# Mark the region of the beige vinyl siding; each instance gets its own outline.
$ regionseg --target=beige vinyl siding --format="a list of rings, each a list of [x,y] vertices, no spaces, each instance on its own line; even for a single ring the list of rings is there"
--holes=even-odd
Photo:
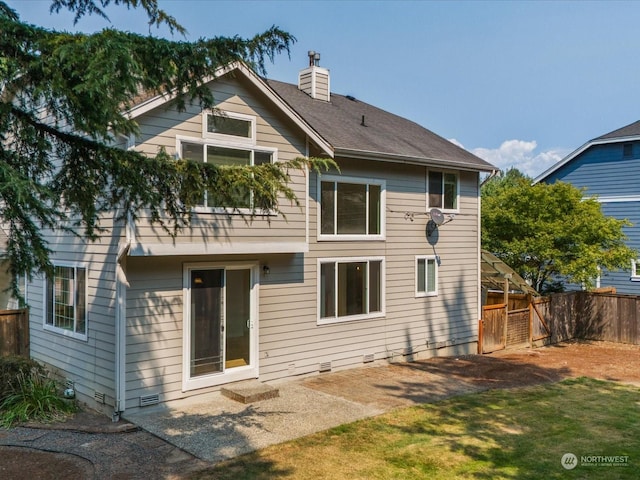
[[[102,236],[100,241],[92,242],[61,232],[47,232],[54,264],[58,264],[62,262],[85,266],[87,273],[87,340],[71,338],[57,332],[44,329],[44,293],[45,281],[43,276],[35,276],[27,288],[27,300],[30,306],[30,340],[31,356],[38,361],[45,362],[62,378],[73,382],[79,399],[84,402],[109,414],[113,411],[115,399],[115,273],[118,244],[124,235],[120,224],[115,225],[112,218],[103,218],[101,225],[107,228],[110,234]],[[105,405],[93,403],[95,392],[105,394]]]
[[[476,350],[478,311],[478,173],[459,172],[459,210],[453,221],[441,226],[435,246],[426,239],[426,167],[361,160],[338,159],[342,176],[385,181],[385,238],[372,241],[317,240],[317,176],[294,172],[292,184],[302,205],[309,204],[309,244],[307,253],[271,253],[257,250],[252,254],[196,255],[177,251],[171,256],[127,258],[126,273],[129,284],[127,298],[126,409],[139,409],[140,396],[158,394],[161,402],[218,390],[218,386],[183,392],[183,271],[185,264],[251,262],[260,265],[257,327],[259,331],[258,344],[259,379],[263,381],[316,373],[321,363],[330,362],[335,370],[362,365],[364,355],[374,355],[376,360],[437,354],[436,346],[455,345],[463,352],[470,353]],[[384,315],[380,317],[318,325],[318,258],[384,258]],[[306,210],[283,204],[288,217],[257,218],[250,226],[237,216],[197,213],[192,230],[181,233],[175,241],[182,245],[254,245],[306,241]],[[257,92],[239,79],[229,80],[224,78],[212,83],[220,109],[256,117],[256,145],[278,149],[278,160],[291,159],[304,154],[305,138]],[[152,155],[163,145],[169,154],[175,154],[177,135],[198,138],[202,137],[202,115],[199,108],[191,106],[182,114],[171,108],[159,108],[140,117],[141,134],[135,147]],[[415,255],[438,255],[441,259],[438,275],[438,296],[415,297]],[[137,241],[144,245],[172,245],[173,240],[160,229],[150,227],[143,218],[137,225]],[[262,274],[263,265],[269,265],[270,274]]]
[[[310,257],[318,258],[384,256],[386,277],[385,314],[384,320],[362,320],[368,330],[367,336],[383,336],[384,342],[376,346],[375,352],[353,349],[352,353],[376,353],[376,358],[387,355],[403,353],[409,349],[414,352],[425,352],[439,342],[461,343],[472,342],[477,339],[478,299],[477,268],[477,234],[478,230],[477,205],[478,188],[477,173],[460,171],[460,208],[453,221],[440,227],[438,231],[439,238],[435,248],[427,242],[425,229],[428,218],[426,211],[426,167],[369,162],[363,169],[363,162],[340,160],[342,175],[386,179],[386,242],[317,242],[317,206],[314,199],[310,206]],[[415,255],[438,255],[442,262],[438,272],[438,296],[415,298]],[[311,198],[316,199],[317,182],[311,181]],[[335,331],[335,337],[342,337],[341,323]],[[413,211],[413,221],[404,215]],[[315,277],[309,281],[317,282]],[[315,265],[309,267],[315,270]]]
[[[191,228],[181,232],[175,240],[176,244],[200,244],[205,241],[210,246],[236,244],[243,242],[255,243],[258,238],[261,242],[304,243],[306,239],[304,203],[307,179],[303,171],[291,171],[291,185],[300,201],[300,206],[293,205],[288,201],[281,201],[280,207],[287,219],[281,215],[259,216],[249,223],[239,216],[220,213],[195,213]],[[256,147],[276,148],[278,161],[292,160],[305,154],[304,136],[289,129],[284,118],[252,89],[236,81],[232,82],[224,78],[211,83],[219,110],[255,116],[256,120]],[[176,154],[176,136],[203,138],[202,111],[198,105],[188,105],[186,112],[179,112],[174,108],[158,108],[138,118],[142,131],[136,143],[137,150],[154,156],[162,146],[171,155]],[[145,217],[137,223],[136,240],[142,245],[173,245],[174,241],[161,228],[150,226]],[[206,139],[210,143],[216,144],[216,139]]]
[[[317,206],[315,202],[317,182],[315,175],[310,177],[310,252],[306,254],[269,254],[160,258],[129,258],[127,268],[130,285],[127,302],[128,331],[127,360],[127,409],[138,408],[140,395],[159,394],[162,402],[216,390],[219,386],[183,393],[182,385],[183,264],[197,262],[227,263],[252,261],[270,267],[270,275],[260,275],[257,325],[259,329],[259,378],[264,381],[318,372],[320,363],[331,362],[333,369],[361,366],[364,355],[374,354],[376,360],[437,353],[436,347],[447,343],[456,344],[466,352],[475,352],[477,335],[477,248],[477,174],[460,172],[460,211],[452,222],[440,227],[435,251],[426,238],[426,169],[422,167],[371,163],[366,170],[359,164],[341,161],[342,175],[386,179],[386,241],[316,241]],[[384,317],[324,325],[317,325],[317,258],[337,258],[341,257],[385,257],[386,296]],[[437,297],[415,298],[415,255],[434,255],[441,256]],[[407,211],[414,212],[414,221],[404,218]]]

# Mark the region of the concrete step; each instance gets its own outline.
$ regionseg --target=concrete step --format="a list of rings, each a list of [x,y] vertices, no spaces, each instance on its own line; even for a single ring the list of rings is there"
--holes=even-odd
[[[255,379],[248,380],[234,383],[222,387],[221,394],[231,399],[245,404],[252,403],[269,399],[279,397],[279,389],[265,384]]]

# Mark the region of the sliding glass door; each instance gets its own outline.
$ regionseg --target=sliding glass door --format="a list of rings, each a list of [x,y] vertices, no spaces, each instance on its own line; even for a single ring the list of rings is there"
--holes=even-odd
[[[188,375],[185,379],[187,389],[233,381],[238,377],[250,378],[257,372],[254,351],[256,343],[254,323],[255,304],[254,299],[254,266],[237,266],[213,267],[202,266],[187,268],[185,274],[188,314],[185,318],[185,326],[188,330],[187,335],[185,357]]]

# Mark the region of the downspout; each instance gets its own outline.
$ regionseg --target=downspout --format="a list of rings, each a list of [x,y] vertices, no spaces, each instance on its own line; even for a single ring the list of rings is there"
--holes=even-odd
[[[306,165],[304,175],[305,173],[305,236],[305,240],[308,250],[309,246],[309,238],[310,216],[310,198],[309,200],[310,192],[310,184],[311,180],[310,175],[310,171],[308,165]],[[309,137],[310,136],[306,135],[305,144],[305,158],[309,159],[310,154]]]
[[[489,176],[485,181],[480,182],[480,174],[478,174],[478,191],[477,214],[477,296],[477,316],[478,338],[478,353],[481,353],[481,344],[480,333],[483,314],[482,299],[482,280],[481,276],[482,262],[481,253],[482,249],[481,240],[481,204],[482,200],[481,195],[481,188],[484,183],[496,175],[496,170],[493,170]]]
[[[111,419],[115,422],[119,421],[121,415],[125,410],[126,396],[126,304],[127,288],[129,285],[126,275],[126,257],[129,252],[131,246],[133,235],[133,223],[130,215],[126,222],[125,229],[126,239],[125,244],[120,247],[118,251],[115,269],[116,291],[115,332],[116,339],[115,344],[115,391],[116,395],[113,415]]]

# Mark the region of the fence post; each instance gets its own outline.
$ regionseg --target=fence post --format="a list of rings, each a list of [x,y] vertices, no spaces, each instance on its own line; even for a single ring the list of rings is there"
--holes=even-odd
[[[529,297],[529,303],[528,307],[529,313],[529,326],[528,330],[529,334],[529,348],[533,348],[533,310],[532,299],[530,295]]]

